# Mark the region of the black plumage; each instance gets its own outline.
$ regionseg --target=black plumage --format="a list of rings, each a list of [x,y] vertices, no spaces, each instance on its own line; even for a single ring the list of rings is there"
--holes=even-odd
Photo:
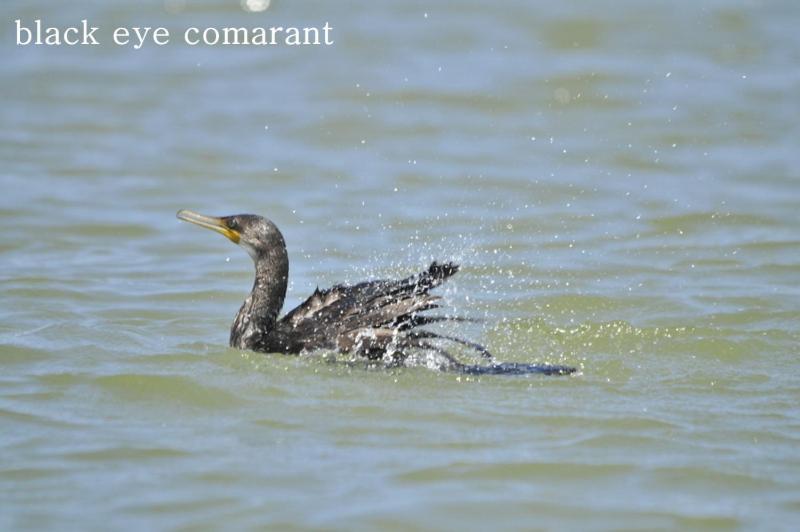
[[[420,354],[434,360],[440,369],[459,371],[472,374],[513,374],[530,373],[563,374],[572,373],[575,369],[564,366],[495,363],[490,351],[479,344],[423,328],[428,325],[445,321],[464,321],[464,319],[445,315],[431,315],[426,312],[439,308],[440,297],[429,293],[459,271],[459,266],[451,262],[441,264],[434,262],[422,273],[398,280],[372,280],[353,285],[338,285],[325,290],[317,290],[304,302],[280,318],[288,282],[289,262],[284,238],[274,223],[260,216],[246,214],[216,218],[183,210],[178,212],[179,218],[220,232],[246,250],[255,262],[255,279],[253,288],[238,312],[231,329],[230,343],[232,347],[270,353],[296,354],[324,349],[350,354],[391,365],[401,365],[411,354]],[[489,365],[470,365],[459,362],[446,347],[455,344],[469,348],[490,361]]]

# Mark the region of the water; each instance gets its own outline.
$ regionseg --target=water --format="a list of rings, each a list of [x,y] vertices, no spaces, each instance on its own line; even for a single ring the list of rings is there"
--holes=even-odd
[[[0,98],[2,307],[0,311],[0,529],[137,529],[238,528],[323,529],[538,528],[796,529],[800,516],[800,326],[800,190],[798,184],[800,13],[794,2],[481,2],[276,2],[263,14],[246,14],[235,0],[195,2],[97,2],[76,6],[3,2]],[[251,211],[272,217],[286,235],[292,263],[288,305],[297,304],[318,285],[413,273],[433,259],[461,261],[463,270],[443,292],[451,309],[485,321],[459,331],[486,344],[504,361],[564,363],[582,369],[575,377],[468,377],[421,369],[369,370],[314,357],[267,356],[227,349],[228,326],[252,280],[248,256],[218,236],[178,222],[173,215],[181,207],[217,215]],[[337,44],[328,48],[97,47],[15,48],[12,21],[19,17],[64,25],[88,18],[108,36],[115,25],[166,25],[177,35],[186,26],[333,24]]]

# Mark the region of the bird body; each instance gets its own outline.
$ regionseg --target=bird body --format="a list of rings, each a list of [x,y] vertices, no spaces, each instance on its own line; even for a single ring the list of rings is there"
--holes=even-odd
[[[397,280],[373,280],[351,285],[337,285],[325,290],[316,289],[309,298],[280,318],[288,283],[289,263],[285,240],[275,224],[263,217],[248,214],[222,217],[210,217],[181,209],[178,218],[219,232],[245,249],[255,262],[255,280],[252,290],[241,306],[231,328],[230,345],[235,348],[270,353],[296,354],[320,350],[330,350],[392,365],[402,364],[413,353],[419,353],[435,358],[438,368],[469,373],[532,373],[563,374],[572,373],[575,369],[563,366],[496,363],[489,351],[479,344],[425,329],[425,325],[446,321],[466,321],[462,318],[443,315],[430,315],[425,312],[439,308],[440,297],[428,293],[459,271],[459,266],[451,262],[441,264],[434,262],[421,273]],[[441,345],[447,343],[465,346],[492,360],[489,366],[466,365],[460,362]]]

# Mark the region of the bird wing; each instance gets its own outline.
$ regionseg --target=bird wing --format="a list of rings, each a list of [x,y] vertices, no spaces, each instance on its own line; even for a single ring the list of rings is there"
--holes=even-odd
[[[459,268],[457,264],[433,262],[426,271],[398,280],[375,280],[352,285],[338,285],[326,290],[317,290],[304,302],[280,319],[282,327],[305,349],[331,348],[347,352],[355,352],[374,358],[383,354],[392,342],[399,346],[418,347],[422,339],[431,340],[433,333],[426,333],[424,337],[417,333],[411,334],[411,330],[419,326],[450,318],[442,316],[420,316],[422,312],[436,308],[439,297],[427,293],[457,272]]]

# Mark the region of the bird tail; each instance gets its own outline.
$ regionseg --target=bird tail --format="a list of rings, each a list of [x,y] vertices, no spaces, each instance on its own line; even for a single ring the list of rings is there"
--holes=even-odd
[[[452,371],[469,375],[518,375],[539,374],[551,376],[568,375],[577,372],[576,368],[563,365],[517,363],[509,362],[497,362],[492,354],[483,346],[454,337],[441,335],[427,331],[415,331],[415,333],[406,339],[406,345],[438,356],[442,360],[441,369],[447,371]],[[487,365],[471,364],[465,364],[456,359],[450,352],[439,345],[430,342],[437,339],[451,341],[472,348],[490,361]]]
[[[550,376],[557,375],[567,375],[577,372],[576,368],[562,365],[540,364],[510,363],[494,363],[487,365],[463,365],[456,370],[469,375],[514,375],[541,374]]]

